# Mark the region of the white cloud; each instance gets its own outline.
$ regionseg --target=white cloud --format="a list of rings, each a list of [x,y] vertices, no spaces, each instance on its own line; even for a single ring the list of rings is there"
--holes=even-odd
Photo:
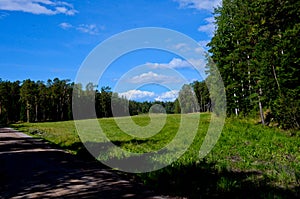
[[[77,26],[75,26],[69,23],[65,22],[61,23],[60,22],[59,27],[60,27],[65,30],[73,28],[80,32],[89,34],[94,35],[98,35],[99,33],[99,29],[96,24],[81,24]],[[105,28],[102,26],[99,28],[102,30]]]
[[[124,97],[127,99],[132,100],[134,100],[146,98],[152,97],[151,98],[155,97],[155,93],[153,92],[146,91],[136,90],[129,90],[129,91],[121,93],[119,93],[119,96]]]
[[[152,83],[162,84],[171,83],[180,83],[181,81],[180,79],[174,76],[169,76],[155,73],[151,71],[150,72],[144,73],[140,75],[135,76],[130,79],[129,78],[129,82],[135,84]]]
[[[201,59],[191,59],[187,61],[179,58],[174,58],[168,63],[146,63],[146,64],[148,67],[157,69],[162,68],[169,68],[173,69],[186,68],[191,68],[193,69],[194,67],[199,68],[203,68],[201,67],[205,66],[205,60]],[[198,51],[200,50],[200,48],[194,50]]]
[[[215,23],[214,17],[208,17],[210,18],[205,18],[205,22],[206,20],[207,24],[203,25],[198,28],[198,31],[206,33],[208,36],[212,37],[214,33],[215,29],[215,26],[214,21]]]
[[[189,44],[183,43],[178,43],[180,44],[176,44],[173,48],[182,52],[187,52],[191,50],[191,48],[187,45]]]
[[[174,58],[168,63],[149,63],[151,62],[146,63],[147,66],[151,68],[190,68],[192,67],[190,63],[184,60],[178,58]]]
[[[179,3],[181,9],[182,8],[192,8],[200,10],[204,10],[213,11],[213,9],[221,5],[222,0],[174,0],[174,1]]]
[[[64,22],[58,25],[61,27],[61,28],[66,30],[67,29],[73,28],[73,25],[72,25],[68,23]]]
[[[215,18],[213,17],[209,17],[204,19],[209,23],[214,23],[215,22]]]
[[[99,34],[99,31],[98,27],[94,24],[81,24],[77,27],[76,28],[77,30],[81,32],[86,33],[93,35],[95,35]]]
[[[173,90],[163,93],[155,98],[156,101],[175,101],[178,96],[179,92],[178,90]]]
[[[210,41],[211,40],[201,40],[203,41],[199,41],[198,44],[203,48],[197,48],[196,51],[201,52],[203,52],[203,49],[207,49],[208,48],[207,45]]]
[[[73,5],[65,2],[60,1],[46,0],[1,0],[0,3],[0,10],[15,11],[20,11],[35,14],[55,15],[58,14],[73,15],[77,13],[79,11],[76,11],[73,7]]]
[[[155,94],[154,92],[137,90],[130,90],[119,94],[120,97],[124,97],[129,100],[142,100],[146,98],[148,100],[162,101],[175,101],[178,96],[179,92],[178,90],[173,90],[169,91],[159,94]]]

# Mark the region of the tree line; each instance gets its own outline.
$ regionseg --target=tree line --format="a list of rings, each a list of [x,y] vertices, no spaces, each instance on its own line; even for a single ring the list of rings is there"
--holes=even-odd
[[[209,111],[210,103],[208,90],[204,82],[200,82],[196,81],[189,85],[184,85],[179,93],[179,97],[173,102],[164,102],[160,101],[150,102],[151,101],[140,102],[128,100],[117,93],[112,92],[110,87],[105,86],[98,90],[94,90],[97,88],[92,84],[88,84],[84,87],[80,84],[75,84],[69,80],[62,80],[56,78],[47,82],[39,81],[34,81],[29,79],[22,81],[2,81],[0,78],[0,124],[6,124],[20,121],[27,122],[60,121],[73,119],[72,106],[72,97],[74,95],[82,100],[80,101],[87,104],[93,95],[95,104],[96,116],[99,118],[117,116],[135,115],[148,113],[151,107],[155,104],[161,105],[164,109],[163,111],[155,106],[151,111],[156,113],[165,112],[169,114],[178,113],[184,113],[200,111],[202,112]],[[197,108],[190,108],[197,105],[191,104],[192,100],[187,100],[188,95],[196,97],[198,103]],[[117,110],[117,114],[113,115],[113,109]],[[83,118],[89,118],[89,115],[83,116]]]
[[[37,121],[52,121],[67,120],[72,118],[71,105],[72,89],[74,84],[67,80],[60,80],[56,78],[52,80],[49,80],[45,83],[41,81],[33,81],[29,79],[22,82],[18,81],[13,82],[9,81],[2,81],[0,78],[0,123],[4,124],[13,122],[22,121],[32,122]]]
[[[285,129],[289,128],[300,129],[300,80],[299,82],[300,67],[300,1],[296,0],[257,0],[253,1],[245,0],[223,0],[221,7],[215,9],[215,17],[216,29],[213,37],[211,41],[208,45],[211,49],[209,51],[222,76],[226,91],[228,115],[246,116],[259,115],[261,119],[261,123],[267,125],[271,123]]]

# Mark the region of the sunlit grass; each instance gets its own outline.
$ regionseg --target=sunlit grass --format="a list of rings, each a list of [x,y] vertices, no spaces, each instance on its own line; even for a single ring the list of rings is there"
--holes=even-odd
[[[201,114],[198,132],[191,145],[184,155],[170,165],[171,166],[157,172],[148,173],[140,175],[145,183],[154,183],[161,184],[157,180],[166,175],[172,178],[178,171],[187,172],[185,170],[193,165],[198,165],[199,169],[203,169],[202,161],[206,163],[214,172],[221,173],[225,171],[230,172],[242,173],[255,172],[256,174],[247,174],[245,181],[250,182],[254,185],[260,186],[261,180],[274,187],[294,188],[300,186],[300,137],[297,131],[293,137],[290,133],[275,128],[265,127],[252,121],[233,118],[227,118],[220,138],[215,146],[209,154],[203,159],[199,159],[199,151],[207,130],[210,124],[211,114]],[[113,118],[104,118],[98,120],[100,125],[108,139],[123,149],[131,152],[142,153],[154,151],[161,149],[173,140],[179,128],[182,115],[176,114],[172,115],[167,115],[166,123],[160,132],[149,138],[140,138],[131,136],[122,131],[118,126]],[[75,154],[81,149],[80,139],[75,128],[74,120],[64,122],[26,123],[12,125],[13,127],[25,132],[44,139],[56,144],[70,151]],[[242,181],[223,176],[216,180],[215,184],[216,188],[215,191],[224,191],[229,192],[234,189],[242,189]],[[131,117],[137,125],[146,126],[151,123],[148,115],[144,115]],[[192,125],[195,121],[196,115],[191,114],[183,115],[186,119],[187,126]],[[186,128],[184,133],[188,136],[190,133],[188,128]],[[115,157],[119,157],[118,153]]]

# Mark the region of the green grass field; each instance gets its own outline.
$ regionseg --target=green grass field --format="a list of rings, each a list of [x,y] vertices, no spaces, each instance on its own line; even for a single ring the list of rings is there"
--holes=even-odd
[[[228,196],[252,198],[285,198],[300,197],[300,136],[299,132],[289,132],[256,124],[254,120],[227,118],[226,122],[219,140],[211,152],[203,159],[199,159],[199,151],[210,122],[211,114],[201,114],[199,126],[197,133],[190,147],[179,159],[163,169],[157,171],[133,175],[137,178],[162,193],[186,196],[193,198],[221,196]],[[160,132],[149,138],[137,138],[126,134],[117,126],[114,118],[106,118],[98,120],[106,136],[116,145],[127,151],[139,153],[150,152],[160,149],[169,143],[173,140],[179,128],[181,119],[181,115],[167,115],[166,123]],[[25,123],[11,125],[12,127],[36,137],[40,137],[65,149],[75,154],[79,154],[84,149],[79,138],[73,121],[67,121],[65,122]],[[147,115],[132,117],[135,123],[141,126],[147,126],[151,121]],[[197,118],[195,114],[183,115],[187,127],[195,123]],[[110,155],[106,157],[122,158],[123,156],[110,151]],[[183,132],[186,137],[191,133],[189,128],[185,128]],[[162,116],[157,115],[158,119]],[[178,142],[178,146],[182,143]]]

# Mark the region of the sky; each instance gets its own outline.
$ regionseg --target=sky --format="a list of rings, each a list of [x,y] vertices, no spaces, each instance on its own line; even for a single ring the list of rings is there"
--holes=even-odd
[[[221,0],[96,0],[87,0],[83,1],[67,0],[0,0],[0,78],[4,81],[12,81],[30,79],[35,81],[39,80],[46,81],[54,78],[75,80],[78,72],[84,61],[95,47],[113,36],[127,30],[146,27],[155,27],[171,29],[184,34],[196,41],[202,49],[207,50],[205,46],[212,38],[215,27],[212,13],[214,8],[220,5]],[[178,73],[190,82],[197,80],[201,81],[204,77],[200,76],[187,60],[172,53],[155,49],[145,49],[131,52],[121,56],[112,63],[102,75],[97,87],[108,86],[121,95],[134,100],[140,101],[149,100],[171,101],[176,98],[180,89],[184,82],[178,77]],[[117,90],[116,85],[122,85],[126,82],[136,86],[130,86]],[[184,44],[179,43],[177,48],[185,48]],[[168,82],[174,84],[172,88],[168,86]],[[156,84],[147,84],[150,80]],[[142,66],[142,70],[134,70]]]

